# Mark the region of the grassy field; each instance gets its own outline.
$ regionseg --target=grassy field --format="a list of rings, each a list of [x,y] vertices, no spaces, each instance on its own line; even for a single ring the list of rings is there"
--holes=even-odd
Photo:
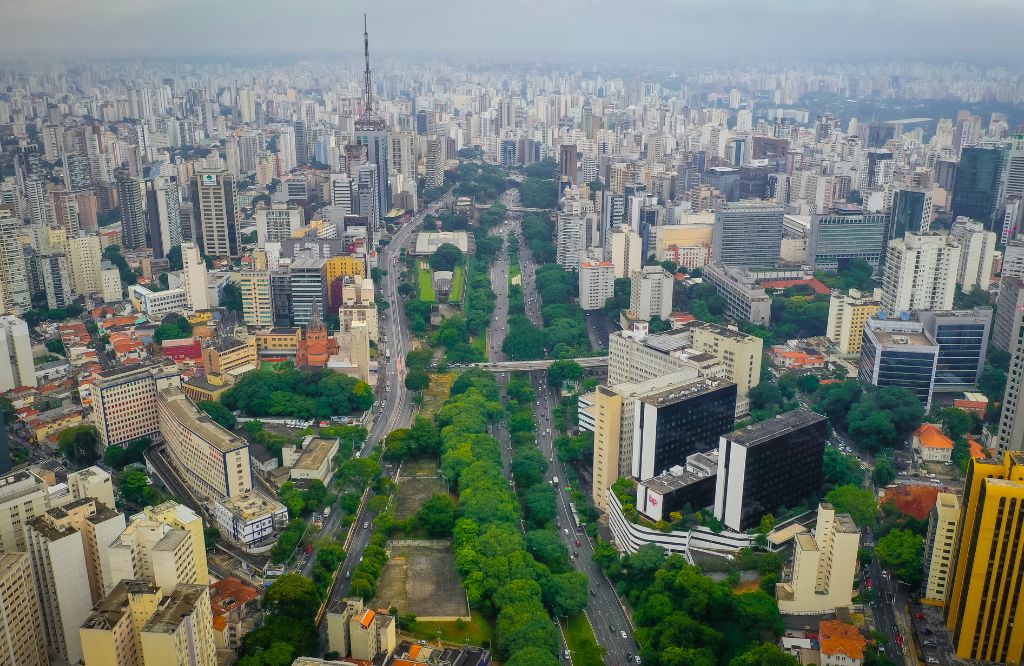
[[[487,337],[485,333],[471,339],[470,344],[477,349],[487,358]]]
[[[579,653],[579,646],[588,639],[596,644],[596,638],[592,628],[585,614],[580,613],[570,617],[566,620],[560,620],[565,636],[567,645],[571,655],[573,666],[602,666],[600,661],[592,664]]]
[[[436,302],[436,295],[432,284],[430,268],[426,266],[425,262],[421,262],[418,272],[419,300],[431,302]]]
[[[415,622],[410,631],[418,638],[425,640],[436,640],[440,629],[440,636],[443,641],[459,644],[464,643],[479,646],[490,646],[493,642],[494,629],[490,619],[478,611],[474,609],[471,614],[472,619],[471,623],[455,622]]]
[[[456,269],[453,280],[451,292],[449,298],[449,302],[453,303],[460,302],[463,298],[465,287],[466,275],[464,267],[459,266]]]
[[[423,396],[423,400],[420,406],[420,411],[425,415],[430,415],[440,408],[448,398],[451,386],[459,374],[454,372],[447,373],[430,373],[430,383]]]

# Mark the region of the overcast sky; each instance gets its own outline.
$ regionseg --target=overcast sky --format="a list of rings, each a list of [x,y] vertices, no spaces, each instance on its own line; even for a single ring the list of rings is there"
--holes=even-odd
[[[369,0],[361,4],[348,0],[0,0],[0,54],[7,56],[249,54],[359,51],[363,11],[368,11],[372,48],[378,52],[421,51],[540,55],[574,61],[587,58],[663,55],[715,60],[733,57],[876,59],[930,57],[1020,60],[1024,53],[1019,31],[1024,22],[1024,0]]]

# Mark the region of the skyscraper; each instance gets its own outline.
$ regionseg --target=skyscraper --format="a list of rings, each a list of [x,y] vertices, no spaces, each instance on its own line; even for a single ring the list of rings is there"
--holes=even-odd
[[[207,271],[205,260],[194,243],[186,242],[181,245],[181,255],[183,266],[182,274],[187,306],[191,311],[209,310],[211,306],[208,288]]]
[[[28,309],[31,305],[31,299],[24,248],[20,239],[21,226],[20,221],[9,208],[0,207],[0,306],[0,310],[6,311],[24,308]]]
[[[808,261],[815,270],[835,271],[845,269],[853,260],[858,259],[866,262],[877,270],[881,259],[885,233],[885,216],[881,213],[866,212],[858,206],[836,206],[824,214],[816,214],[812,217],[807,251]]]
[[[574,144],[564,144],[560,147],[559,156],[559,173],[560,179],[568,179],[574,187],[578,185],[578,172],[577,165],[578,159],[577,146]]]
[[[963,148],[951,197],[951,212],[953,219],[963,216],[982,222],[989,229],[1001,235],[1001,228],[997,228],[998,217],[997,213],[1005,163],[1009,152],[1005,144],[984,144]]]
[[[191,198],[196,214],[195,226],[197,239],[195,239],[202,249],[202,254],[207,257],[239,257],[240,238],[237,224],[238,208],[234,178],[226,171],[203,171],[192,176],[191,189]]]
[[[124,171],[119,171],[116,176],[117,191],[120,204],[122,221],[122,245],[127,249],[136,249],[146,247],[148,243],[146,218],[141,181]]]
[[[905,238],[892,241],[888,247],[883,280],[882,310],[893,314],[913,310],[947,310],[952,309],[961,250],[959,243],[953,238],[943,233],[925,232],[921,233],[907,233]]]
[[[177,183],[174,178],[157,177],[146,181],[147,211],[149,222],[149,237],[155,258],[163,258],[172,247],[182,245],[182,235],[180,209],[180,196]]]
[[[893,194],[893,200],[885,235],[887,245],[890,240],[903,238],[907,232],[920,232],[929,230],[933,212],[932,198],[930,190],[915,188],[898,189]]]
[[[753,200],[726,203],[715,215],[712,256],[715,262],[731,267],[760,268],[774,267],[779,260],[783,234],[783,207],[772,202]]]
[[[365,59],[364,82],[364,107],[362,116],[355,123],[355,143],[367,146],[367,161],[376,170],[376,181],[379,215],[385,215],[392,205],[389,185],[390,159],[391,153],[390,138],[384,119],[375,113],[373,106],[372,82],[369,58],[368,33],[365,27],[365,14],[364,17],[364,53]],[[374,229],[378,228],[376,223]]]

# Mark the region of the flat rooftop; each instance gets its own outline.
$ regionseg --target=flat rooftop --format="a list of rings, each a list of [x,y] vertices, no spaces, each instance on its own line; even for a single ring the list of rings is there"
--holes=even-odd
[[[235,497],[220,500],[223,506],[247,522],[256,518],[276,513],[285,509],[284,505],[269,497],[253,491],[243,493]]]
[[[936,344],[930,340],[922,333],[888,332],[883,331],[871,330],[871,333],[880,345],[893,346],[911,346],[932,347],[937,348]]]
[[[299,469],[317,470],[322,466],[324,462],[338,443],[337,439],[318,437],[312,437],[305,442],[303,452],[293,467]]]
[[[664,407],[695,398],[735,385],[732,381],[720,379],[715,380],[700,378],[689,383],[669,388],[653,393],[649,393],[639,398],[641,402],[657,407]]]
[[[231,433],[212,420],[207,414],[196,407],[179,388],[169,387],[160,390],[158,396],[171,412],[173,418],[209,444],[224,453],[230,452],[249,446],[245,440]]]
[[[156,612],[142,630],[146,633],[174,633],[183,621],[195,611],[197,603],[208,588],[202,585],[196,585],[178,584],[161,602]]]
[[[826,417],[811,411],[801,409],[797,409],[779,415],[773,418],[724,435],[728,440],[742,446],[751,447],[773,440],[780,436],[809,425],[824,421]]]

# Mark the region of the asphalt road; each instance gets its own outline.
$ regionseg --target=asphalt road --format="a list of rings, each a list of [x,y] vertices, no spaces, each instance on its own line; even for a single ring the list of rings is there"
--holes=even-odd
[[[531,377],[537,396],[536,415],[538,447],[549,458],[550,466],[545,480],[554,485],[554,478],[558,477],[557,520],[560,537],[573,555],[572,563],[576,569],[587,574],[590,582],[591,596],[586,611],[598,642],[607,652],[604,663],[611,665],[624,665],[634,659],[639,650],[623,605],[609,580],[593,560],[594,545],[582,529],[578,528],[571,511],[571,497],[566,481],[565,466],[557,457],[553,443],[555,435],[552,425],[554,408],[558,405],[558,397],[547,384],[545,372],[532,372]],[[527,247],[520,240],[520,255],[527,316],[536,326],[543,326],[534,276],[537,268]],[[492,355],[491,360],[505,360]],[[515,231],[521,240],[519,229],[515,227]]]

